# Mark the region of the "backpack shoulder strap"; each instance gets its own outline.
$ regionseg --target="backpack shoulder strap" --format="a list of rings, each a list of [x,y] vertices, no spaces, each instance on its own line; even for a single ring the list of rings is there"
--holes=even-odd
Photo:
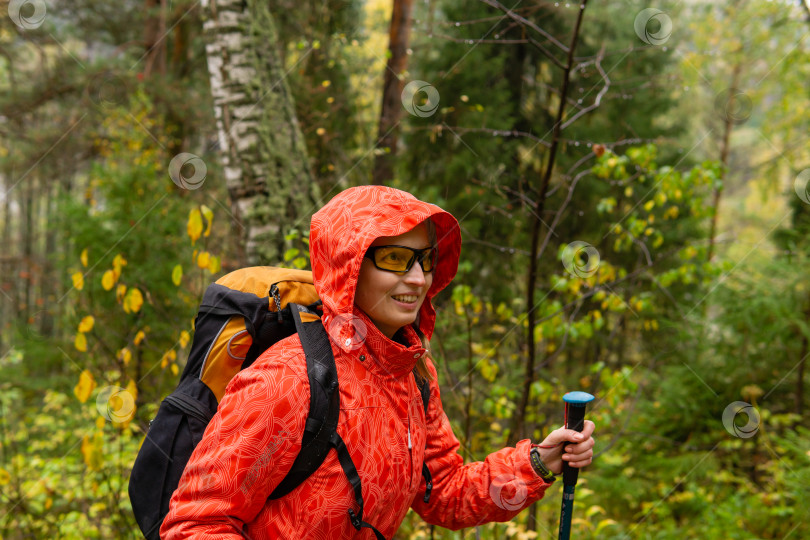
[[[300,313],[314,313],[306,307],[293,303],[289,303],[306,358],[307,370],[310,386],[310,410],[305,426],[302,442],[302,447],[289,473],[270,495],[268,499],[276,499],[285,495],[298,486],[320,467],[331,448],[335,448],[340,464],[352,486],[358,508],[358,513],[351,508],[347,512],[352,525],[359,531],[363,527],[371,528],[377,540],[385,540],[384,536],[374,527],[362,520],[364,505],[362,495],[360,477],[345,445],[337,432],[340,405],[337,372],[329,338],[321,320],[303,324]]]
[[[414,379],[421,395],[426,418],[427,418],[430,396],[430,391],[429,380],[422,377],[414,370],[413,373]],[[432,489],[432,476],[425,460],[422,467],[422,474],[426,484],[425,494],[422,500],[427,504],[429,501]]]
[[[419,389],[422,399],[424,410],[427,417],[430,395],[430,390],[429,381],[425,378],[422,377],[414,371],[413,373],[416,384]]]
[[[335,362],[328,336],[321,322],[302,323],[300,312],[310,312],[306,307],[292,303],[290,305],[295,324],[306,358],[310,390],[310,408],[303,435],[301,449],[290,471],[268,498],[276,500],[293,490],[321,466],[331,447],[332,434],[336,432],[340,408],[337,373]]]

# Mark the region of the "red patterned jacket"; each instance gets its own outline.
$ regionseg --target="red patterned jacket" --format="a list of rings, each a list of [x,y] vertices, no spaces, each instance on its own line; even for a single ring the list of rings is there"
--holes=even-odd
[[[529,439],[491,454],[484,461],[465,464],[457,451],[460,445],[442,408],[436,370],[431,361],[426,361],[433,378],[427,417],[411,371],[425,351],[412,327],[406,330],[407,347],[385,337],[354,304],[355,287],[364,252],[377,237],[403,234],[430,216],[436,225],[439,259],[432,286],[419,313],[419,329],[429,338],[434,330],[435,312],[429,299],[450,283],[457,270],[461,241],[457,221],[449,214],[400,190],[377,186],[364,186],[344,191],[313,216],[311,228],[311,259],[316,289],[324,303],[324,323],[332,337],[341,402],[338,430],[361,476],[365,519],[390,539],[411,507],[428,522],[454,530],[491,521],[507,521],[544,494],[547,485],[535,474],[529,462]],[[162,539],[207,538],[298,539],[375,538],[369,529],[354,530],[346,510],[356,506],[350,486],[333,450],[320,468],[297,488],[277,501],[266,498],[289,471],[297,454],[309,406],[308,378],[300,340],[294,335],[277,344],[231,381],[214,417],[186,467],[161,530]],[[433,488],[429,503],[422,502],[426,486],[421,473],[424,459],[432,474]]]

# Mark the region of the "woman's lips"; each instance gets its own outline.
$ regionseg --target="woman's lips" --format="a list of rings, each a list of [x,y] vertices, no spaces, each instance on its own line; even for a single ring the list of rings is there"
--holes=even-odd
[[[393,295],[391,298],[401,305],[408,307],[415,307],[419,297],[418,295],[406,294],[400,295]]]

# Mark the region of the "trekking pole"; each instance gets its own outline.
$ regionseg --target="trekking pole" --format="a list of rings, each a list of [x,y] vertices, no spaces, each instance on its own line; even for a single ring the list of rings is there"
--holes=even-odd
[[[563,466],[563,493],[558,540],[569,540],[575,489],[578,478],[578,469],[570,466],[565,460]],[[586,405],[595,398],[592,394],[579,391],[566,393],[563,397],[565,404],[565,428],[583,432]]]

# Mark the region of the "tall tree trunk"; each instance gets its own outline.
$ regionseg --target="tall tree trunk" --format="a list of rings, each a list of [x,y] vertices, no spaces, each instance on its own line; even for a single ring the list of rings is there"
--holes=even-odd
[[[538,274],[538,255],[541,224],[549,185],[555,164],[557,150],[559,146],[570,80],[571,71],[574,65],[574,54],[579,38],[579,34],[587,0],[582,0],[568,50],[567,62],[563,73],[558,110],[552,132],[552,138],[547,160],[538,194],[531,231],[532,236],[531,241],[529,268],[527,279],[527,290],[528,328],[527,332],[528,352],[525,368],[524,383],[519,404],[513,422],[513,429],[509,437],[512,443],[523,438],[525,434],[525,416],[528,405],[531,386],[535,376],[536,351],[534,329],[536,325],[535,296]]]
[[[16,302],[13,295],[16,272],[15,264],[14,249],[11,237],[12,216],[11,209],[11,194],[9,188],[11,184],[9,177],[4,174],[0,174],[1,185],[5,196],[3,200],[2,223],[2,229],[0,236],[3,248],[0,252],[0,351],[6,351],[8,344],[3,342],[4,336],[11,335],[10,330],[12,324],[12,315],[16,309]]]
[[[399,120],[402,107],[401,98],[403,87],[401,76],[407,68],[407,53],[411,28],[412,0],[394,0],[389,35],[389,55],[384,76],[382,103],[378,131],[378,147],[384,151],[376,156],[373,172],[373,183],[381,185],[386,183],[393,179],[393,169],[398,139],[396,126]]]
[[[294,102],[285,79],[286,74],[277,48],[279,41],[270,5],[259,0],[203,0],[207,57],[226,184],[231,198],[233,215],[241,237],[238,256],[240,264],[280,263],[284,247],[284,236],[287,228],[305,226],[319,202],[319,191],[310,171],[306,147],[294,110]]]
[[[21,185],[23,200],[21,205],[22,249],[21,265],[19,269],[22,279],[23,293],[22,306],[18,306],[20,318],[24,325],[30,324],[32,293],[34,246],[34,197],[37,175],[35,170]]]
[[[44,251],[42,259],[42,266],[39,275],[39,294],[36,301],[42,304],[36,306],[35,311],[41,312],[38,318],[39,332],[43,337],[52,337],[54,332],[54,315],[52,310],[56,297],[56,284],[59,280],[54,268],[54,259],[57,255],[57,236],[59,229],[55,227],[45,227]],[[44,199],[39,223],[47,223],[49,216],[54,216],[54,192],[58,185],[50,182],[45,182],[42,195]]]
[[[741,66],[738,62],[733,69],[731,85],[729,95],[729,101],[726,107],[724,117],[724,129],[721,150],[720,160],[723,166],[721,181],[725,180],[727,174],[728,162],[730,150],[730,137],[735,121],[733,116],[736,102],[735,90],[738,84]],[[711,262],[714,252],[716,232],[719,213],[719,207],[722,187],[715,187],[713,191],[713,205],[714,213],[712,217],[709,236],[709,243],[707,256],[707,260]]]
[[[153,73],[162,75],[166,74],[166,11],[165,0],[145,0],[146,19],[144,29],[144,43],[145,49],[144,68],[144,75],[147,77]]]
[[[802,341],[802,346],[797,377],[796,388],[795,405],[794,409],[796,414],[801,417],[803,413],[804,389],[804,379],[805,363],[808,350],[808,340],[806,336],[803,336]]]
[[[806,358],[808,354],[808,338],[802,334],[802,345],[800,353],[800,357],[797,376],[794,412],[801,418],[803,414],[804,390],[804,377],[806,362]],[[804,311],[805,321],[809,315],[810,317],[810,308],[806,308]]]

